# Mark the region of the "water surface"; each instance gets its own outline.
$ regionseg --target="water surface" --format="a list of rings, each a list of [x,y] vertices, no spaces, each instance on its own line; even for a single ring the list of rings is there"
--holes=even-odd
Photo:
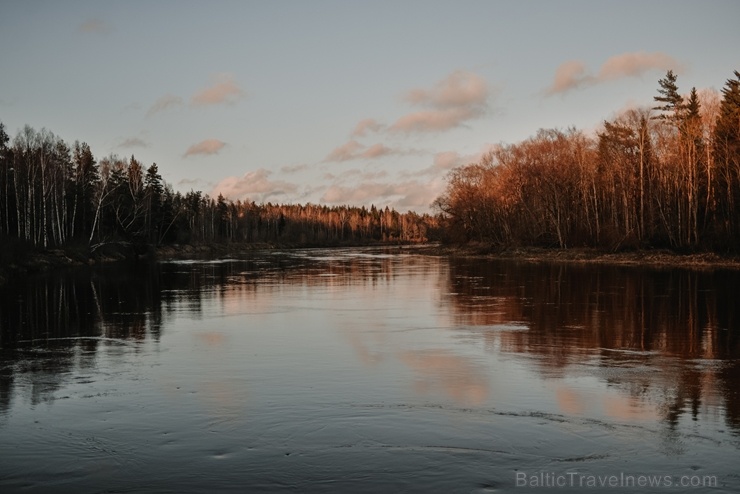
[[[272,492],[498,492],[502,491],[541,492],[564,480],[569,490],[607,490],[611,476],[628,492],[652,492],[657,485],[638,485],[641,477],[684,491],[682,483],[713,492],[740,492],[740,320],[735,287],[740,286],[740,273],[727,271],[658,270],[450,259],[415,255],[410,251],[368,249],[318,250],[255,253],[247,259],[165,262],[154,265],[78,270],[14,281],[0,291],[0,492]]]

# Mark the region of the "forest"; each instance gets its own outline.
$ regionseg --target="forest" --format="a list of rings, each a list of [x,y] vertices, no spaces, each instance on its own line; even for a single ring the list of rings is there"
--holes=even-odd
[[[389,208],[343,206],[260,204],[248,201],[230,201],[219,195],[216,199],[199,191],[176,192],[163,180],[156,163],[147,167],[133,155],[127,160],[112,154],[97,161],[87,143],[77,141],[71,146],[46,128],[38,131],[27,125],[11,140],[0,122],[0,244],[11,245],[17,250],[29,246],[40,250],[69,246],[83,246],[93,252],[102,246],[120,244],[134,246],[139,253],[149,247],[169,244],[244,243],[261,243],[310,246],[373,243],[401,243],[426,241],[436,227],[437,218],[411,212],[401,213]]]
[[[725,83],[721,91],[691,89],[686,96],[680,93],[676,75],[670,70],[659,82],[653,109],[631,109],[604,124],[594,137],[577,130],[540,130],[535,136],[515,144],[500,146],[475,163],[451,171],[445,193],[435,201],[435,206],[445,215],[440,228],[447,239],[454,242],[480,241],[502,246],[595,247],[613,250],[665,248],[680,252],[710,251],[721,253],[740,253],[740,71]]]
[[[499,146],[477,162],[450,171],[446,191],[433,202],[438,214],[400,213],[391,208],[259,203],[210,196],[199,191],[177,192],[162,179],[157,163],[147,167],[133,155],[127,160],[113,154],[97,160],[88,144],[76,140],[71,146],[49,130],[24,126],[12,140],[0,121],[0,244],[17,250],[82,246],[92,252],[104,245],[120,243],[136,246],[138,251],[165,244],[260,243],[288,246],[309,246],[421,242],[438,239],[458,244],[480,242],[496,246],[595,247],[613,250],[659,248],[686,251],[740,252],[740,72],[735,71],[721,91],[691,89],[687,95],[680,95],[676,75],[671,70],[659,82],[654,108],[632,108],[602,126],[594,137],[575,129],[545,129],[523,142]]]

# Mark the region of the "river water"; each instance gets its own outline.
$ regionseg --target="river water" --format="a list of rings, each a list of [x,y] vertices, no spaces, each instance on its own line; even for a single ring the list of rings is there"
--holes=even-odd
[[[658,487],[679,491],[740,492],[740,272],[654,269],[451,259],[425,256],[398,249],[257,251],[248,258],[162,262],[152,265],[89,268],[16,280],[0,289],[0,492],[550,492],[652,492]]]

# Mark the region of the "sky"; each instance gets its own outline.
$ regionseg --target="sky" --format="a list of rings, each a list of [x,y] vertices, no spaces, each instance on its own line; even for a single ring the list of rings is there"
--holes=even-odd
[[[50,130],[71,144],[76,140],[89,144],[97,160],[112,154],[128,159],[132,154],[146,166],[156,162],[165,181],[182,193],[192,190],[254,202],[372,205],[425,212],[445,188],[447,175],[453,167],[473,162],[492,147],[524,141],[542,128],[576,128],[590,133],[628,107],[652,105],[659,81],[669,69],[677,73],[680,92],[688,93],[691,87],[720,89],[740,66],[739,0],[503,1],[320,0],[204,1],[173,0],[83,1],[0,0],[0,120],[12,138],[25,124]]]

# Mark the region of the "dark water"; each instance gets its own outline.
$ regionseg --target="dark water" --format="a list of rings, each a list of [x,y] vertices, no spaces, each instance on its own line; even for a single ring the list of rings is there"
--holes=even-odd
[[[585,491],[648,492],[667,487],[677,492],[740,492],[740,273],[724,271],[656,270],[451,260],[383,250],[308,250],[256,253],[250,259],[161,263],[156,265],[72,272],[15,281],[0,290],[0,492],[506,492]]]

